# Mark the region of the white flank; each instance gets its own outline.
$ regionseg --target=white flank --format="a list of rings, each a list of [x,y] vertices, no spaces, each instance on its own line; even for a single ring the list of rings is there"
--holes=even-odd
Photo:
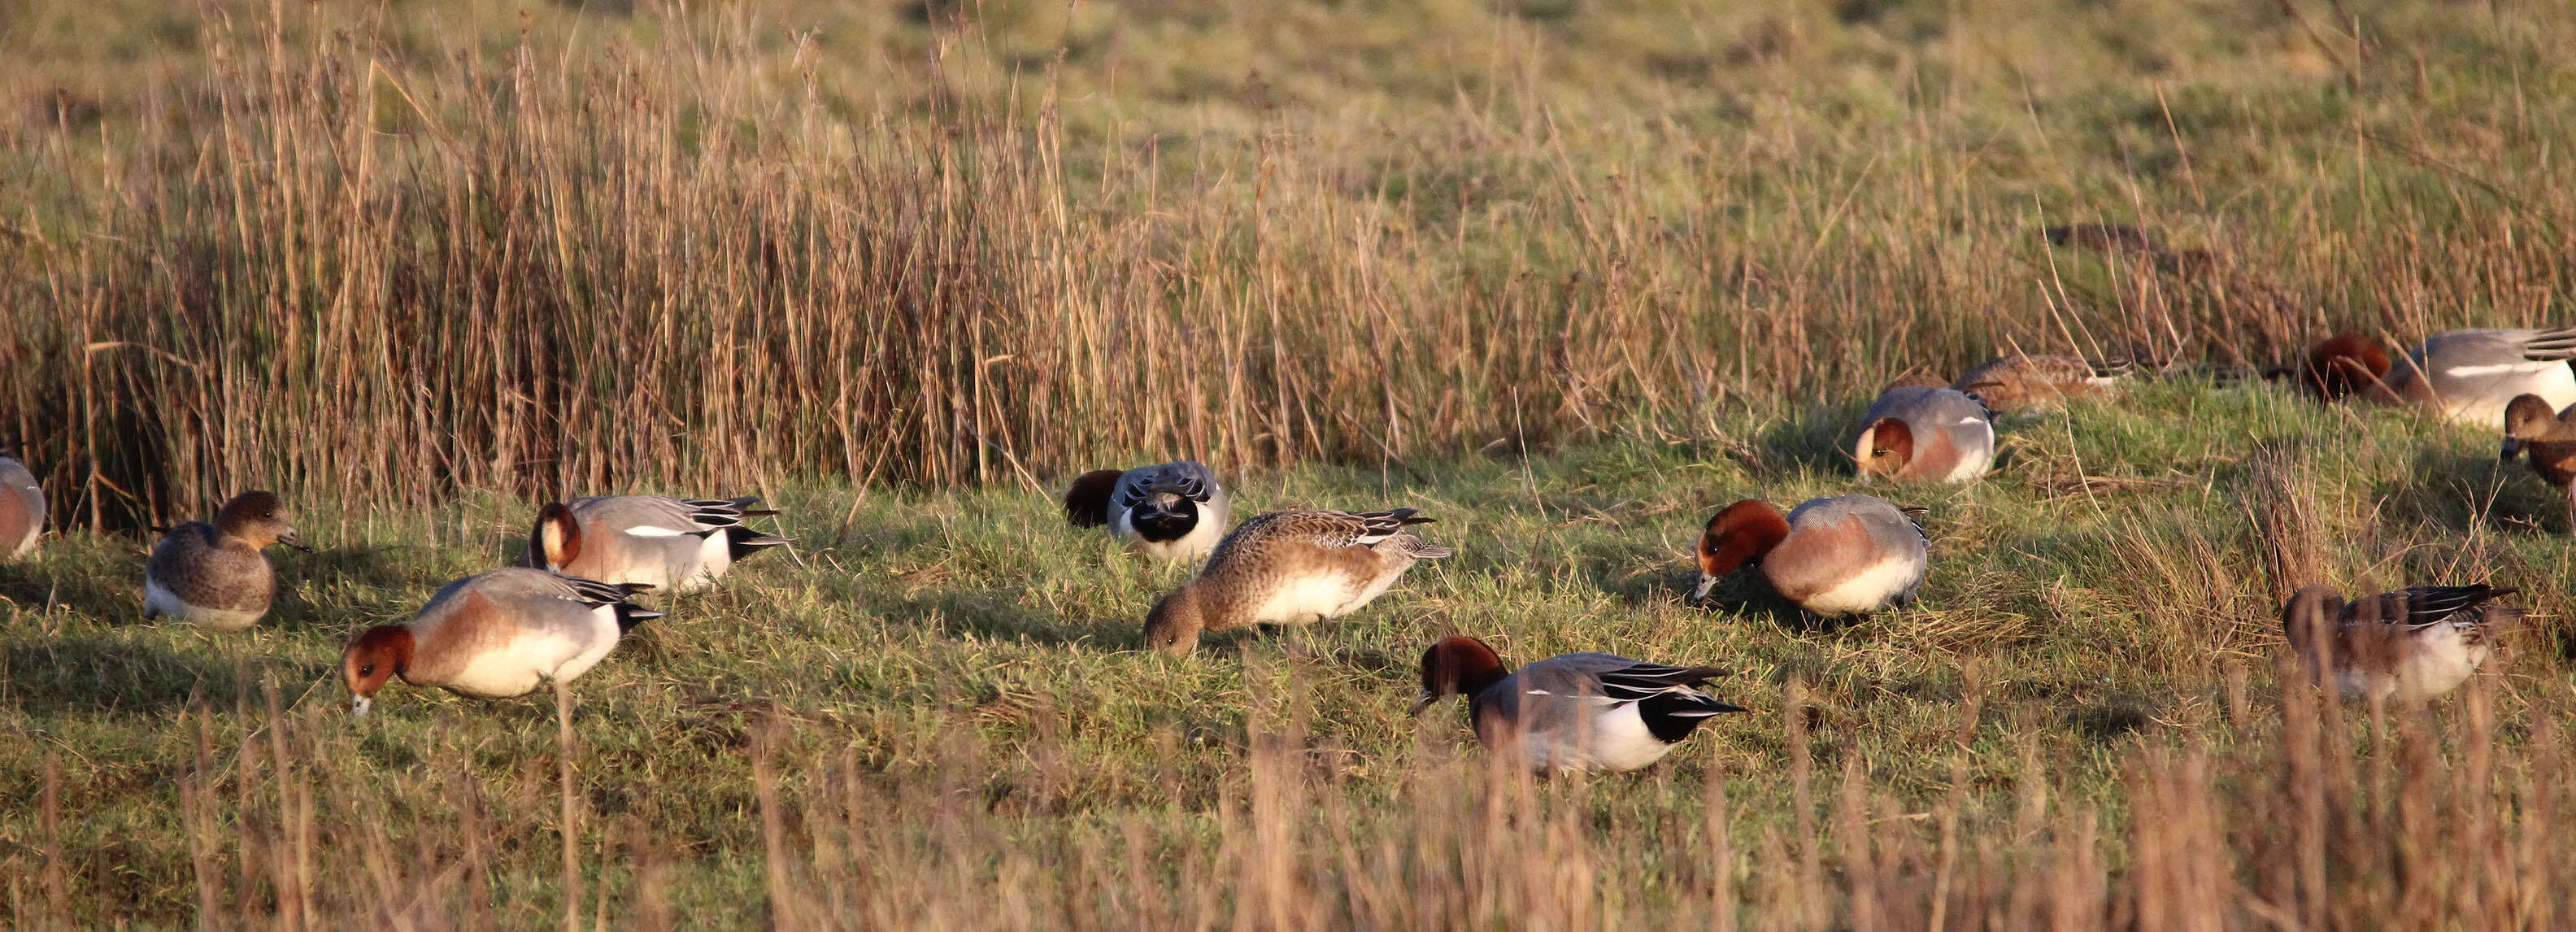
[[[219,630],[238,630],[250,627],[263,615],[264,611],[207,609],[190,605],[163,587],[157,581],[147,577],[145,584],[145,602],[147,609],[158,614],[187,622],[198,627]]]
[[[525,695],[551,679],[565,682],[580,675],[607,655],[619,639],[614,606],[602,606],[589,613],[587,630],[524,630],[499,647],[482,652],[445,685],[449,690],[476,697],[497,698]]]
[[[1550,732],[1525,735],[1523,749],[1534,769],[1562,772],[1600,770],[1623,772],[1643,768],[1663,758],[1675,747],[1654,738],[1635,702],[1618,704],[1588,719],[1571,733]]]

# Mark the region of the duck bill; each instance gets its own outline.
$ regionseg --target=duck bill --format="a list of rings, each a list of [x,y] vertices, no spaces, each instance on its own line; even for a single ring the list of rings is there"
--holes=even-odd
[[[308,554],[314,552],[313,548],[303,543],[298,532],[290,530],[276,537],[276,543]]]
[[[2522,451],[2522,440],[2508,437],[2502,441],[2499,454],[2499,463],[2509,463],[2515,460]]]
[[[368,715],[372,707],[372,696],[356,695],[351,698],[351,710],[353,718],[362,718]]]
[[[1696,606],[1704,603],[1719,581],[1718,577],[1706,573],[1702,573],[1686,598],[1684,603]]]
[[[1420,693],[1417,700],[1410,708],[1408,715],[1417,717],[1438,701],[1440,697],[1427,691]]]

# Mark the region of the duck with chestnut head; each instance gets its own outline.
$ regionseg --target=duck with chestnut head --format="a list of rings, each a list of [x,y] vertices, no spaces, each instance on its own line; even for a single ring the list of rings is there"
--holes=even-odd
[[[1417,715],[1447,696],[1466,696],[1479,741],[1492,753],[1516,758],[1530,770],[1542,774],[1594,771],[1626,772],[1644,768],[1662,759],[1710,717],[1747,710],[1718,700],[1695,688],[1727,671],[1717,667],[1657,665],[1605,653],[1565,653],[1512,672],[1490,646],[1473,637],[1451,636],[1428,647],[1421,660],[1421,692],[1411,714]]]
[[[2347,602],[2338,591],[2323,585],[2310,585],[2297,591],[2283,608],[2283,630],[2307,677],[2318,685],[2334,688],[2344,699],[2416,703],[2444,694],[2466,681],[2492,652],[2496,633],[2521,622],[2524,613],[2498,600],[2518,590],[2482,584],[2467,586],[2418,586]]]
[[[543,506],[531,533],[526,554],[528,566],[615,584],[637,583],[659,592],[689,593],[711,588],[738,561],[767,548],[788,543],[786,539],[756,531],[745,522],[749,517],[777,515],[775,510],[756,508],[759,498],[687,499],[657,496],[584,497]]]
[[[1707,522],[1696,549],[1701,574],[1688,602],[1704,602],[1719,581],[1741,569],[1752,567],[1774,591],[1803,610],[1825,617],[1867,613],[1908,601],[1928,569],[1928,541],[1904,508],[1870,495],[1848,495],[1808,500],[1785,514],[1766,500],[1746,499],[1725,507]]]
[[[2434,334],[2407,355],[2393,355],[2382,342],[2357,333],[2339,333],[2313,346],[2300,365],[2300,379],[2304,388],[2326,400],[2358,398],[2382,404],[2419,406],[2453,422],[2492,429],[2501,426],[2508,405],[2518,395],[2536,395],[2556,410],[2576,403],[2576,372],[2570,369],[2569,360],[2576,357],[2576,327],[2544,329],[2463,329]]]
[[[1991,470],[1996,444],[1989,410],[1974,396],[1954,388],[1901,385],[1884,391],[1862,415],[1862,429],[1851,445],[1857,471],[1864,478],[1878,478],[1901,482],[1960,483],[1979,478]]]
[[[637,623],[662,616],[632,604],[628,598],[647,587],[635,584],[612,584],[535,569],[513,567],[494,570],[447,584],[408,623],[372,627],[356,636],[344,650],[343,677],[355,715],[367,714],[377,693],[394,678],[479,699],[523,696],[545,685],[567,683],[598,664]]]

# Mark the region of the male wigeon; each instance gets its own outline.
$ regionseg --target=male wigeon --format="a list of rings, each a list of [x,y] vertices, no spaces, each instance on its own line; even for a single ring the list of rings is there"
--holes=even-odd
[[[441,588],[415,617],[404,624],[374,626],[355,637],[346,648],[342,670],[355,715],[366,715],[377,692],[396,675],[415,686],[441,688],[480,699],[521,696],[550,683],[567,683],[597,664],[637,623],[661,616],[626,601],[642,585],[616,585],[535,569],[510,567],[454,581]]]
[[[2523,613],[2495,600],[2518,590],[2483,585],[2415,587],[2347,602],[2332,588],[2314,584],[2297,591],[2282,610],[2285,634],[2311,680],[2322,687],[2331,681],[2345,699],[2370,699],[2412,703],[2444,694],[2466,680],[2490,654],[2495,631],[2519,621]]]
[[[33,550],[40,539],[46,514],[45,498],[38,480],[27,468],[15,459],[0,456],[0,557],[16,557]]]
[[[214,524],[190,521],[166,529],[146,562],[144,584],[145,618],[172,617],[204,628],[235,630],[254,625],[269,608],[275,592],[275,572],[262,551],[276,543],[308,552],[279,497],[267,491],[251,491],[235,496],[220,509]]]
[[[1859,475],[1911,482],[1965,482],[1984,475],[1992,465],[1995,442],[1990,413],[1976,397],[1952,388],[1901,386],[1884,391],[1863,414],[1862,427],[1852,447]]]
[[[1473,637],[1451,636],[1427,648],[1421,660],[1421,693],[1411,712],[1416,715],[1446,696],[1467,695],[1473,724],[1481,743],[1496,754],[1517,755],[1531,770],[1541,773],[1637,770],[1659,761],[1711,716],[1747,710],[1715,699],[1693,688],[1727,671],[1713,667],[1651,664],[1604,653],[1566,653],[1511,672],[1491,647]]]
[[[1146,620],[1145,637],[1150,648],[1181,655],[1193,650],[1202,631],[1222,631],[1258,623],[1305,623],[1344,616],[1372,602],[1417,561],[1451,556],[1454,551],[1425,542],[1405,528],[1433,521],[1411,508],[1362,513],[1317,510],[1274,512],[1252,517],[1224,538],[1198,575],[1157,602]]]
[[[1808,500],[1785,515],[1774,505],[1758,499],[1741,500],[1725,507],[1709,520],[1696,548],[1702,575],[1688,598],[1693,604],[1703,601],[1722,578],[1758,560],[1759,573],[1777,593],[1808,612],[1828,616],[1862,613],[1905,602],[1924,578],[1928,564],[1928,544],[1923,533],[1902,508],[1880,498],[1858,494]]]
[[[2499,425],[2510,400],[2521,394],[2536,394],[2555,410],[2576,403],[2576,376],[2567,361],[2576,355],[2576,327],[2546,329],[2466,329],[2434,334],[2407,356],[2393,357],[2379,341],[2352,333],[2338,334],[2314,346],[2301,366],[2301,380],[2312,391],[2330,400],[2355,396],[2385,404],[2413,404],[2433,410],[2452,422],[2493,428]]]
[[[1229,511],[1229,497],[1208,466],[1194,461],[1180,461],[1126,470],[1094,470],[1076,479],[1063,498],[1068,520],[1077,527],[1107,526],[1109,533],[1135,551],[1173,561],[1193,561],[1209,555],[1225,535]]]
[[[2571,489],[2571,479],[2576,479],[2576,406],[2554,411],[2547,400],[2538,395],[2526,394],[2515,397],[2508,405],[2505,414],[2505,437],[2501,450],[2501,459],[2508,462],[2518,455],[2529,453],[2531,469],[2545,481],[2562,489]]]
[[[711,587],[735,562],[761,550],[786,543],[785,539],[760,533],[743,524],[747,517],[777,514],[774,510],[753,509],[759,498],[683,499],[653,496],[582,497],[567,503],[550,503],[542,508],[528,543],[528,566],[615,584],[639,583],[660,592],[690,593]]]
[[[2057,406],[2070,399],[2100,397],[2116,392],[2120,376],[2129,368],[2125,362],[2097,364],[2078,357],[2058,355],[2005,355],[1970,370],[1950,385],[1955,390],[1973,394],[1994,412],[2012,412],[2031,408]]]

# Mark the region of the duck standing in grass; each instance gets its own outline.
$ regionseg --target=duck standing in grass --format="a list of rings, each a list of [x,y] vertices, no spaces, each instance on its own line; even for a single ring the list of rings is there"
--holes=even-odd
[[[1126,470],[1094,470],[1076,479],[1062,499],[1068,520],[1076,527],[1107,527],[1109,533],[1135,551],[1181,563],[1206,558],[1226,535],[1230,498],[1209,467],[1196,461],[1180,461]]]
[[[1272,512],[1249,519],[1222,540],[1199,575],[1156,603],[1148,615],[1144,632],[1150,648],[1183,655],[1194,649],[1201,631],[1222,631],[1258,623],[1305,623],[1344,616],[1370,603],[1417,561],[1452,556],[1453,550],[1426,542],[1406,529],[1433,521],[1412,508],[1366,513],[1315,510]]]
[[[271,606],[275,591],[275,572],[262,551],[276,543],[308,552],[279,497],[268,491],[250,491],[236,496],[220,508],[215,523],[187,522],[166,529],[146,562],[144,584],[145,618],[171,617],[211,630],[239,630],[255,624]]]
[[[1928,541],[1903,508],[1868,494],[1811,499],[1785,515],[1768,501],[1745,499],[1721,509],[1706,525],[1696,548],[1701,574],[1687,601],[1701,603],[1721,579],[1748,565],[1757,566],[1762,577],[1778,594],[1805,610],[1825,617],[1863,613],[1906,602],[1925,576],[1928,566]]]
[[[502,568],[449,583],[408,623],[372,627],[354,638],[344,651],[343,680],[350,692],[353,714],[366,715],[377,692],[397,675],[414,686],[440,688],[475,698],[504,698],[524,695],[546,684],[570,682],[602,660],[637,623],[661,616],[626,600],[644,586],[610,584],[540,569]]]
[[[1418,715],[1447,695],[1466,695],[1479,741],[1493,753],[1518,756],[1530,770],[1543,774],[1591,771],[1631,772],[1659,761],[1711,716],[1747,710],[1712,698],[1694,688],[1726,671],[1716,667],[1658,665],[1602,653],[1566,653],[1511,672],[1491,647],[1473,637],[1451,636],[1427,648],[1421,660],[1421,693],[1410,714]]]
[[[18,557],[32,551],[40,539],[47,510],[44,496],[38,480],[27,468],[15,459],[0,456],[0,558]]]
[[[787,540],[755,531],[744,524],[746,517],[775,515],[777,511],[753,509],[759,498],[683,499],[653,496],[584,497],[542,507],[528,546],[529,566],[614,584],[638,584],[660,591],[690,593],[712,587],[735,562]]]
[[[2300,378],[2309,390],[2330,401],[2354,396],[2384,404],[2412,404],[2436,412],[2451,422],[2494,429],[2500,424],[2512,399],[2525,393],[2539,396],[2553,411],[2576,404],[2576,371],[2570,371],[2569,360],[2576,357],[2576,326],[2545,329],[2467,329],[2434,334],[2408,355],[2394,358],[2378,341],[2353,333],[2338,334],[2313,346],[2301,368]]]
[[[1863,427],[1851,446],[1858,472],[1864,478],[1877,477],[1903,482],[1963,483],[1985,475],[1991,468],[1996,444],[1989,411],[1976,397],[1953,388],[1900,385],[1883,392],[1862,415]]]
[[[2315,584],[2298,590],[2283,608],[2284,631],[2307,676],[2320,687],[2331,683],[2344,699],[2415,703],[2446,693],[2468,679],[2491,653],[2495,633],[2523,618],[2521,611],[2496,601],[2518,590],[2483,585],[2414,587],[2347,602],[2332,588]]]

